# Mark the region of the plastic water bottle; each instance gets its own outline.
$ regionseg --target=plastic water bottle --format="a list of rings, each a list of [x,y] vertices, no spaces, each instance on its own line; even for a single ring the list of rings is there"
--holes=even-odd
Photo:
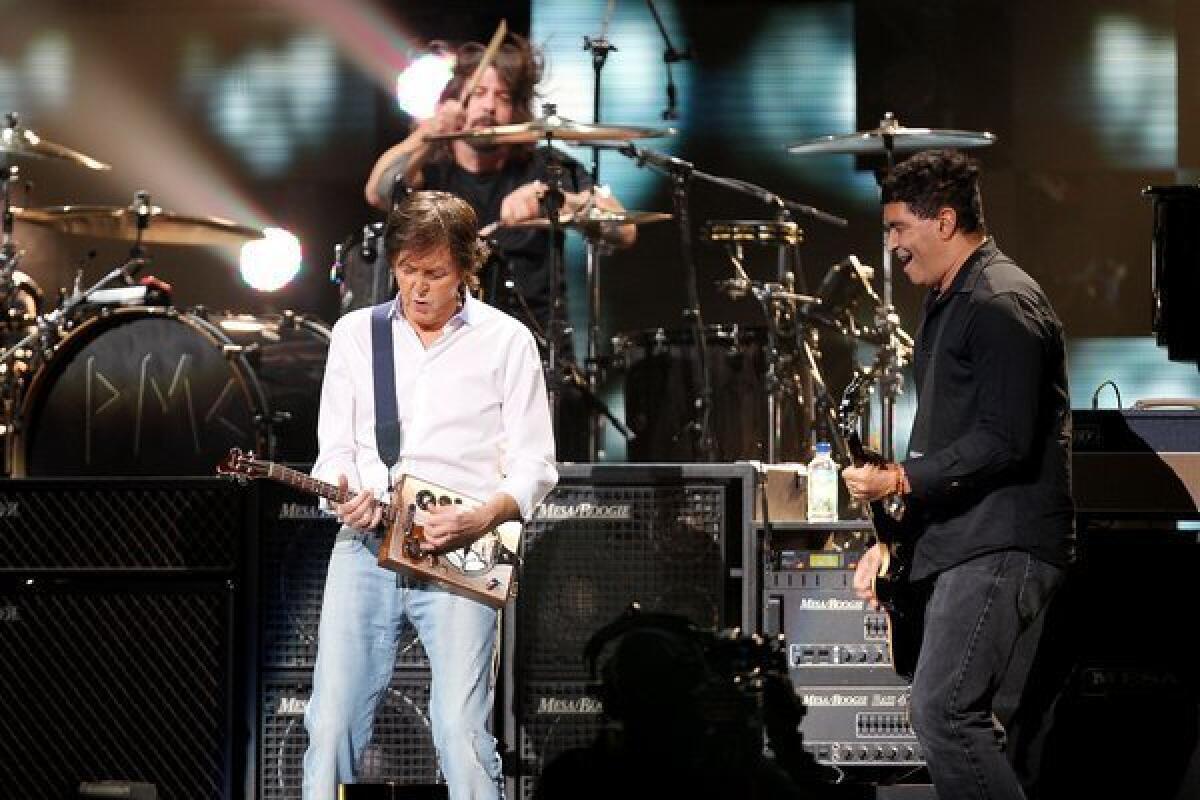
[[[809,464],[807,471],[807,517],[809,522],[828,522],[838,520],[838,480],[837,467],[830,455],[832,446],[827,442],[817,442],[816,447],[816,454]]]

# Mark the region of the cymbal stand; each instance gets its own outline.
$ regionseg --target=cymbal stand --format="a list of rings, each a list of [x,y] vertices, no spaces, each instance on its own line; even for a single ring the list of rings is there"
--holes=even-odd
[[[895,459],[894,422],[896,399],[902,391],[902,377],[897,360],[888,361],[892,365],[879,374],[881,410],[880,429],[880,451],[884,458],[890,461]],[[883,304],[878,313],[879,319],[891,330],[880,330],[886,337],[885,348],[895,340],[892,335],[899,327],[893,301],[893,271],[891,251],[888,245],[888,232],[886,227],[883,232],[882,255],[882,296]],[[898,124],[892,112],[886,112],[881,123],[882,141],[886,159],[883,172],[877,176],[881,190],[884,181],[895,167],[895,135],[885,132]]]
[[[12,285],[12,274],[21,258],[13,239],[14,217],[12,207],[12,187],[19,179],[19,168],[14,165],[4,167],[4,173],[0,181],[3,185],[2,190],[2,238],[0,238],[0,293],[6,294]]]
[[[585,268],[588,309],[585,365],[588,391],[593,412],[588,421],[587,459],[594,462],[598,460],[604,435],[604,418],[615,419],[605,404],[598,400],[599,387],[604,377],[607,361],[599,355],[600,327],[600,298],[599,271],[601,255],[608,255],[607,245],[589,235],[585,239]],[[584,35],[583,49],[591,52],[594,75],[593,94],[593,124],[599,124],[601,119],[601,75],[609,54],[619,49],[606,37],[614,6],[613,1],[609,0],[599,36],[594,38]],[[600,166],[600,148],[593,148],[591,176],[594,193],[599,185]],[[622,425],[617,428],[629,440],[628,430]]]
[[[547,188],[540,200],[542,215],[549,220],[550,245],[548,255],[550,262],[551,295],[550,314],[546,334],[547,342],[546,355],[547,391],[549,396],[552,418],[557,423],[562,389],[560,376],[559,353],[564,325],[564,314],[560,289],[563,279],[563,228],[559,217],[564,204],[563,183],[563,167],[553,148],[553,137],[548,134],[544,140],[547,151]],[[543,104],[543,115],[549,117],[558,113],[555,104]]]

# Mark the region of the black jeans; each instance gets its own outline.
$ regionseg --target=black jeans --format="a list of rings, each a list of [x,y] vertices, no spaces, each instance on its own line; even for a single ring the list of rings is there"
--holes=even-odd
[[[923,642],[913,682],[910,712],[915,732],[923,748],[935,789],[942,800],[990,800],[994,798],[1024,798],[1022,788],[1005,754],[1003,729],[993,712],[993,703],[1001,686],[1022,685],[1029,667],[1029,658],[1013,658],[1019,647],[1029,647],[1027,632],[1036,632],[1041,615],[1064,577],[1064,571],[1023,552],[1011,550],[983,555],[937,574],[927,606]]]

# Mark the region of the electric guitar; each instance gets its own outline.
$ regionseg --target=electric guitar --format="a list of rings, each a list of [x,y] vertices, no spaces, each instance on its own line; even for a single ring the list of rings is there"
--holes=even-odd
[[[451,591],[498,609],[515,597],[522,530],[518,522],[507,522],[488,532],[467,547],[445,552],[425,552],[421,547],[424,536],[423,526],[429,510],[435,506],[456,505],[468,510],[482,504],[479,500],[410,475],[404,475],[393,490],[391,502],[382,504],[382,523],[387,529],[378,552],[378,563],[382,567],[438,584]],[[273,462],[256,459],[254,455],[234,447],[216,470],[218,475],[241,480],[269,479],[337,503],[347,502],[355,493]]]
[[[895,671],[903,677],[912,678],[922,640],[926,594],[923,587],[910,581],[917,532],[913,523],[913,509],[890,508],[887,500],[882,499],[869,502],[871,521],[882,556],[880,567],[873,580],[875,596],[888,618],[888,642]],[[867,375],[857,371],[846,388],[838,411],[839,425],[854,466],[873,465],[882,466],[888,462],[882,455],[864,447],[858,432],[859,410],[865,406],[866,383]]]

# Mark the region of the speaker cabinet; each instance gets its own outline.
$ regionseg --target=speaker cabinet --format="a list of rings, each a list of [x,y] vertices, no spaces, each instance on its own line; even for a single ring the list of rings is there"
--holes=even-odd
[[[702,628],[738,626],[754,630],[754,557],[751,516],[755,477],[751,465],[681,465],[597,464],[560,466],[560,482],[538,509],[523,533],[524,556],[517,601],[505,614],[505,745],[510,758],[509,771],[517,774],[514,797],[529,798],[542,766],[564,749],[590,743],[603,719],[582,659],[583,647],[594,632],[616,618],[635,601],[645,610],[681,614]]]
[[[237,678],[233,670],[234,593],[232,582],[167,579],[113,581],[64,577],[0,577],[0,703],[5,721],[0,726],[0,782],[5,796],[30,800],[73,798],[81,782],[111,779],[153,783],[162,798],[206,800],[232,797],[233,697]]]

